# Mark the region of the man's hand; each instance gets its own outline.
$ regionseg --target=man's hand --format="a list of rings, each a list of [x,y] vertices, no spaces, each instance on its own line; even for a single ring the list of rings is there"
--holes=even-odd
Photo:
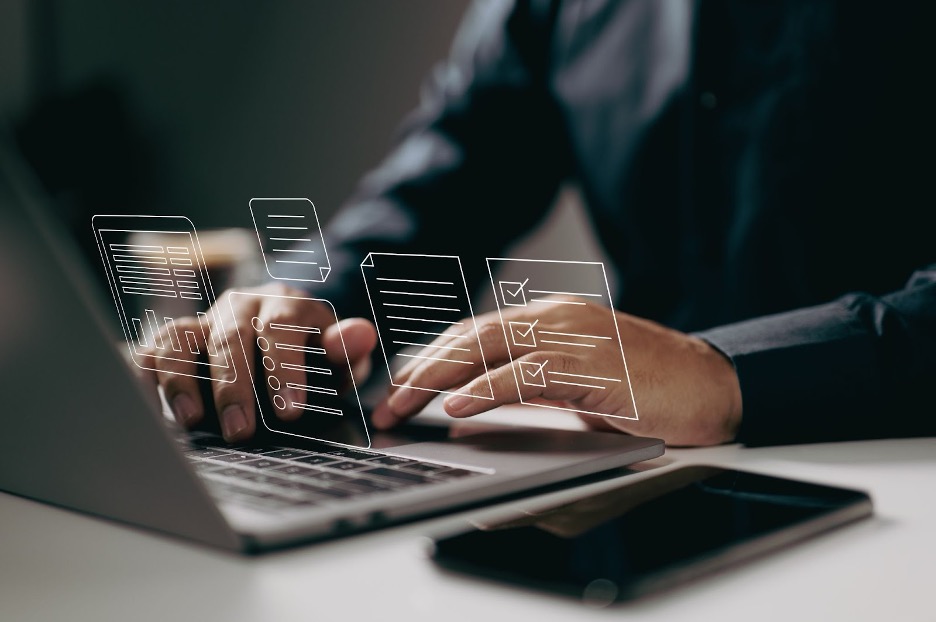
[[[737,376],[730,361],[703,340],[618,311],[615,315],[622,341],[640,419],[579,415],[593,427],[645,436],[658,436],[671,445],[711,445],[733,440],[741,417],[741,397]],[[420,411],[435,395],[431,392],[407,388],[406,384],[462,393],[446,397],[444,408],[452,417],[468,417],[520,399],[515,378],[547,366],[551,372],[623,379],[624,373],[615,339],[587,348],[543,344],[529,352],[506,343],[500,318],[496,312],[477,317],[477,328],[487,362],[495,400],[470,398],[487,393],[487,380],[472,375],[473,369],[483,369],[483,365],[461,366],[439,366],[430,361],[415,362],[402,369],[388,399],[375,410],[373,422],[377,428],[388,428]],[[523,401],[560,404],[569,408],[623,415],[632,414],[631,395],[623,381],[602,391],[572,383],[534,382],[520,384]],[[526,308],[504,312],[504,322],[518,331],[518,339],[523,339],[524,328],[557,332],[591,334],[590,327],[607,322],[607,310],[588,305],[554,305],[534,318],[526,316]],[[431,346],[442,346],[457,339],[458,330],[436,339]],[[511,364],[508,347],[512,347],[513,360]]]
[[[323,305],[278,298],[235,297],[233,311],[226,291],[216,303],[223,327],[210,324],[206,330],[215,343],[226,344],[236,369],[240,370],[233,382],[223,382],[235,376],[233,369],[212,368],[212,394],[224,438],[229,442],[242,441],[252,436],[256,428],[256,399],[249,375],[244,368],[244,364],[254,365],[254,351],[245,356],[242,344],[253,347],[258,337],[250,319],[257,317],[265,324],[275,323],[321,327],[321,335],[309,335],[299,332],[294,333],[292,338],[304,342],[292,344],[300,346],[321,344],[337,369],[346,369],[341,342],[343,338],[355,380],[363,382],[370,372],[370,354],[376,343],[376,330],[369,321],[361,319],[347,319],[335,325],[332,311]],[[189,353],[190,361],[182,362],[157,357],[158,371],[151,373],[162,387],[176,419],[183,426],[192,427],[203,419],[206,409],[200,396],[199,383],[204,381],[191,376],[195,368],[195,356]],[[275,360],[277,373],[283,383],[305,384],[304,372],[295,371],[293,377],[278,365],[283,362],[301,363],[301,352],[278,349],[266,353]],[[255,288],[243,288],[243,292],[281,296],[308,297],[306,292],[277,284],[269,284]],[[181,334],[188,330],[198,335],[202,334],[198,318],[191,317],[176,320],[176,325]],[[282,420],[298,418],[302,413],[291,407],[275,412]],[[208,313],[207,318],[214,318],[214,313]]]

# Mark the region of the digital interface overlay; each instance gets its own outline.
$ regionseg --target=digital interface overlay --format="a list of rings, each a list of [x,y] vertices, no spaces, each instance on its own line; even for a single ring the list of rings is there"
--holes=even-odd
[[[229,349],[223,337],[223,323],[217,309],[211,309],[215,298],[194,226],[190,220],[182,216],[150,216],[96,215],[92,220],[93,229],[132,360],[141,369],[157,370],[157,359],[194,363],[193,372],[180,375],[232,383],[236,378]],[[177,321],[183,315],[198,318],[198,328],[178,326]],[[222,379],[212,378],[212,368],[230,370]],[[131,236],[148,238],[147,243],[130,243]],[[212,331],[211,326],[219,326],[220,330]]]
[[[521,403],[541,407],[636,420],[638,414],[604,266],[601,262],[587,262],[501,258],[488,258],[487,263],[511,362],[517,362],[514,372]],[[593,392],[589,403],[602,404],[602,394],[608,391],[623,388],[629,398],[624,405],[625,411],[608,412],[599,408],[575,408],[523,399],[523,386],[545,389],[551,385],[583,388]],[[551,362],[548,358],[541,362],[516,361],[526,354],[537,351],[576,356],[587,365],[574,373]],[[508,264],[512,269],[510,278],[497,277]]]
[[[312,305],[304,312],[300,309],[296,316],[326,318],[313,323],[288,324],[264,319],[258,315],[249,319],[253,331],[250,343],[239,333],[251,378],[262,422],[268,430],[303,438],[365,448],[371,446],[363,410],[351,372],[351,366],[342,337],[339,356],[329,357],[321,337],[327,327],[338,322],[336,311],[329,301],[318,299],[231,291],[228,298],[233,312],[238,308],[259,308],[260,304],[250,305],[237,304],[239,299],[288,301],[292,305]],[[277,415],[288,408],[297,409],[302,413],[298,419],[283,420]],[[342,360],[340,364],[332,363],[334,359]]]
[[[401,386],[394,377],[402,367],[411,361],[428,360],[443,366],[461,366],[480,365],[487,383],[487,391],[482,394],[459,393],[478,399],[494,399],[487,368],[460,260],[458,256],[370,253],[362,263],[361,267],[382,350],[393,386]],[[449,329],[462,329],[460,334],[453,338],[454,344],[431,344]],[[432,387],[415,385],[411,380],[407,387],[442,393],[458,393],[454,391],[441,391]]]
[[[325,282],[331,270],[323,235],[314,204],[307,198],[254,198],[248,203],[268,273],[273,279],[310,282]]]

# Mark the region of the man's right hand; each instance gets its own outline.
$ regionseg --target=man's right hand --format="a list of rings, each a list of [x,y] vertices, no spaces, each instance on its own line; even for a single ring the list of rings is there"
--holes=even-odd
[[[274,323],[321,327],[321,335],[308,336],[303,333],[296,333],[294,339],[310,341],[293,345],[311,345],[312,340],[319,341],[338,370],[347,369],[342,353],[346,350],[356,383],[365,380],[370,371],[370,355],[377,342],[376,329],[370,321],[359,318],[346,319],[336,324],[332,310],[322,304],[278,298],[242,296],[234,298],[233,308],[229,300],[229,292],[224,292],[215,305],[222,319],[223,328],[209,323],[208,329],[211,339],[229,349],[230,358],[235,361],[234,368],[220,369],[212,366],[212,393],[223,436],[229,442],[243,441],[251,437],[256,429],[256,402],[250,374],[243,368],[244,364],[253,365],[254,351],[245,356],[242,344],[255,344],[257,337],[251,319],[257,317],[265,324]],[[189,429],[204,418],[206,410],[199,388],[200,379],[194,377],[196,355],[189,355],[190,361],[183,362],[157,358],[157,371],[147,373],[162,389],[177,421]],[[303,371],[294,371],[295,379],[281,369],[279,363],[300,362],[302,353],[285,350],[272,350],[268,353],[276,362],[277,374],[284,383],[304,384]],[[309,293],[275,283],[253,288],[243,288],[239,292],[308,298]],[[176,325],[180,333],[189,330],[201,335],[199,320],[194,317],[176,319]],[[299,418],[301,411],[288,407],[276,413],[282,420]],[[234,369],[240,370],[233,382],[226,381],[235,376]],[[207,317],[214,318],[216,314],[208,312]]]

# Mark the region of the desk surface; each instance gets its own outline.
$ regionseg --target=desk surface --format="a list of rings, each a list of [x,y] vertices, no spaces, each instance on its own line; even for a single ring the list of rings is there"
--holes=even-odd
[[[754,449],[733,446],[688,450],[669,450],[666,456],[642,465],[643,472],[620,475],[568,490],[253,558],[239,557],[0,493],[0,620],[248,620],[354,619],[499,621],[514,616],[541,621],[626,618],[630,620],[789,620],[936,620],[932,594],[936,575],[936,438]],[[694,463],[716,464],[870,490],[876,505],[876,517],[652,599],[597,610],[567,599],[445,574],[425,558],[426,536],[519,509],[537,507],[618,486],[656,471]]]

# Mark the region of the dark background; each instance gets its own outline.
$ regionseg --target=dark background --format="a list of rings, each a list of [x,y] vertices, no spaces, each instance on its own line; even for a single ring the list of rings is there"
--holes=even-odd
[[[12,125],[23,148],[53,198],[59,217],[70,225],[96,273],[100,268],[89,227],[92,215],[102,213],[188,215],[200,231],[222,227],[252,227],[247,204],[251,197],[307,197],[314,202],[324,225],[352,192],[359,177],[383,159],[404,116],[418,103],[421,83],[435,64],[444,59],[469,0],[354,0],[234,1],[4,0],[0,5],[0,122]],[[564,192],[540,233],[514,250],[517,256],[602,260],[575,190]],[[489,299],[480,308],[493,307]]]
[[[120,209],[125,213],[187,214],[201,227],[250,226],[247,202],[253,196],[300,196],[312,198],[325,221],[349,194],[360,174],[380,161],[402,116],[418,102],[419,84],[432,65],[444,57],[468,0],[358,0],[186,2],[125,2],[121,0],[4,0],[0,5],[0,114],[17,125],[21,141],[52,192],[69,205],[77,221],[89,202],[95,209]]]

